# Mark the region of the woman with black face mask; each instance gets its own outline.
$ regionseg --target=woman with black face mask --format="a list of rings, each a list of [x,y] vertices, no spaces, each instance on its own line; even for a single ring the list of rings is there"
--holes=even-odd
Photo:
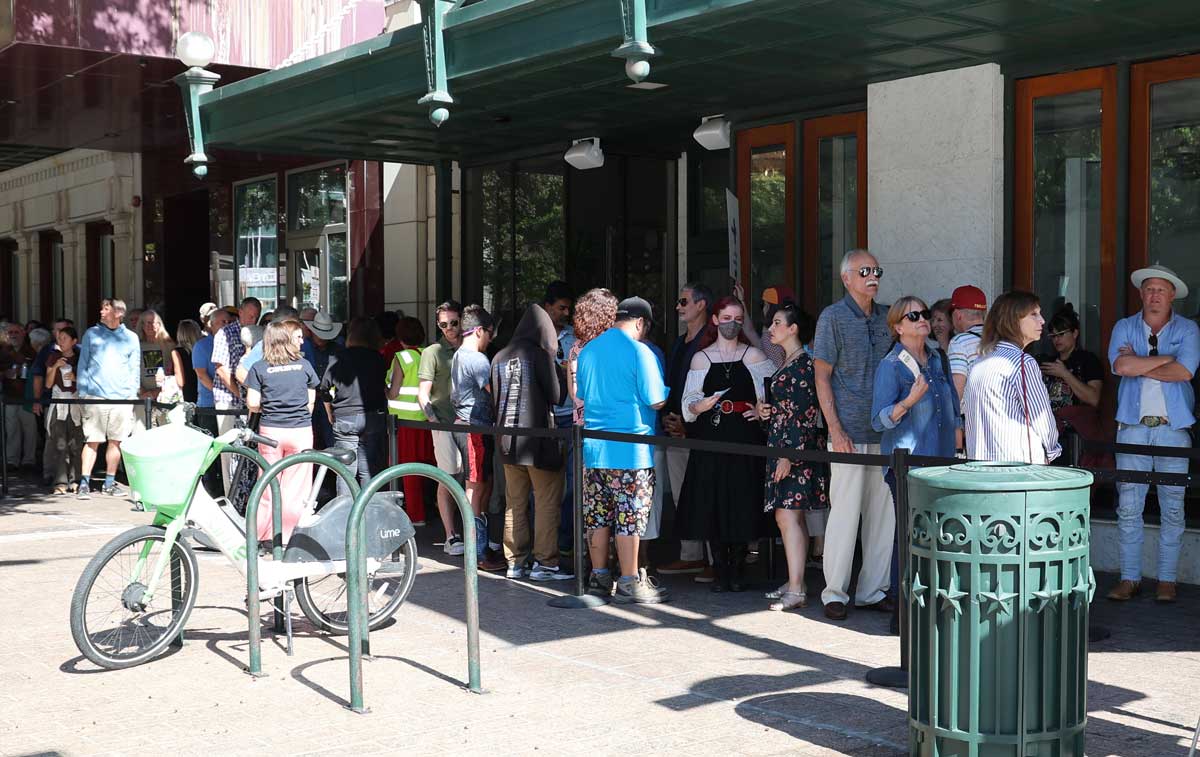
[[[776,367],[760,350],[748,344],[742,331],[747,312],[739,300],[728,296],[717,303],[713,315],[690,366],[682,400],[683,418],[693,425],[688,437],[710,440],[761,445],[766,440],[756,415],[756,405],[763,400],[764,379],[770,378]],[[743,573],[748,544],[764,534],[763,497],[764,466],[761,458],[693,450],[689,459],[678,505],[677,524],[680,538],[708,541],[717,575],[712,591],[743,591]]]

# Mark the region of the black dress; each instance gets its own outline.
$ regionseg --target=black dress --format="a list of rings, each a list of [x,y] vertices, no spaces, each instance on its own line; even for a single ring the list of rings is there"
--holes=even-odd
[[[744,544],[764,534],[763,500],[764,474],[763,458],[693,450],[690,454],[680,497],[680,505],[677,517],[679,537],[685,539]],[[754,379],[741,358],[730,363],[711,363],[703,384],[704,397],[729,387],[716,407],[700,415],[688,430],[689,437],[706,440],[763,445],[766,439],[758,421],[745,419],[740,412],[722,413],[719,408],[723,401],[756,403]]]

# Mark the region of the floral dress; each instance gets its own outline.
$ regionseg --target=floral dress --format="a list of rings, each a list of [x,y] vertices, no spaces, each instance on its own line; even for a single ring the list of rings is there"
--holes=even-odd
[[[768,445],[772,447],[809,450],[823,450],[826,445],[825,432],[818,425],[820,413],[815,387],[815,380],[812,359],[802,352],[795,360],[781,368],[771,377],[769,403],[772,409],[767,426]],[[777,483],[772,481],[777,461],[769,458],[766,462],[765,503],[764,510],[768,512],[778,509],[799,510],[820,510],[829,508],[828,489],[829,472],[827,464],[793,461],[789,474]]]

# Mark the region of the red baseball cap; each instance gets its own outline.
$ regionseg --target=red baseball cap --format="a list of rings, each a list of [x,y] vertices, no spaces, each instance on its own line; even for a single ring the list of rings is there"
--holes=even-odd
[[[968,285],[958,287],[954,290],[951,299],[951,304],[953,309],[962,309],[983,311],[987,311],[987,298],[983,291],[974,286]]]

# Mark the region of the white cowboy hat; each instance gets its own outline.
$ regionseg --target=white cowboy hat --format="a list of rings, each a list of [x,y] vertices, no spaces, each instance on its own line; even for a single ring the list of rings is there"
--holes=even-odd
[[[1187,298],[1189,292],[1188,287],[1178,275],[1165,266],[1157,263],[1134,271],[1131,276],[1131,280],[1134,286],[1140,288],[1145,280],[1151,278],[1158,278],[1168,281],[1176,288],[1176,299],[1182,300]]]
[[[343,328],[341,322],[334,322],[329,314],[324,311],[318,311],[312,319],[304,321],[315,335],[323,339],[329,340],[335,338]]]

